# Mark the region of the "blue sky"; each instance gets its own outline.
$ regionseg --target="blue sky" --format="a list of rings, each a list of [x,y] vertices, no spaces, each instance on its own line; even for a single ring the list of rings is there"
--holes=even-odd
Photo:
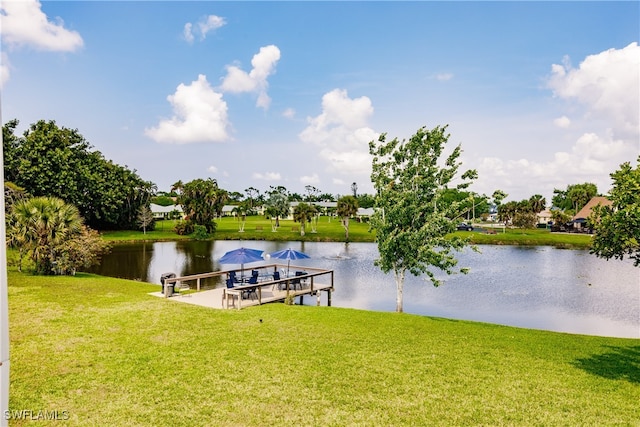
[[[450,146],[463,145],[463,169],[476,168],[480,176],[471,190],[489,195],[498,188],[509,194],[508,200],[519,200],[538,193],[550,200],[554,189],[591,181],[605,194],[611,185],[609,175],[624,161],[634,162],[639,153],[640,10],[638,2],[154,2],[33,1],[2,1],[2,123],[17,117],[21,131],[38,119],[54,120],[61,126],[76,128],[104,157],[131,168],[166,192],[174,182],[213,177],[227,190],[243,192],[250,185],[262,191],[278,185],[302,194],[307,184],[332,194],[349,194],[351,182],[357,182],[360,192],[372,192],[368,142],[385,131],[390,137],[409,138],[419,127],[449,124]]]

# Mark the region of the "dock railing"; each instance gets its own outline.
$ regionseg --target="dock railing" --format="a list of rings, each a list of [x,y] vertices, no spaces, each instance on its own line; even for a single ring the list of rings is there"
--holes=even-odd
[[[244,272],[250,272],[253,270],[264,271],[264,273],[258,275],[263,279],[254,284],[250,284],[245,282],[241,282],[236,286],[228,289],[235,291],[247,291],[255,289],[258,297],[258,304],[284,299],[281,297],[264,299],[262,296],[262,289],[266,287],[272,287],[272,289],[284,287],[287,295],[292,291],[296,291],[291,287],[298,281],[303,281],[308,282],[309,287],[304,289],[304,294],[313,294],[320,289],[328,292],[330,302],[330,292],[333,291],[334,283],[334,271],[306,266],[298,266],[274,263],[275,264],[262,265],[244,269]],[[174,289],[182,284],[187,284],[195,281],[196,291],[200,291],[202,279],[218,277],[222,277],[223,284],[231,271],[238,273],[239,269],[230,269],[218,271],[177,277],[168,278],[164,279],[164,296],[169,297],[168,285],[174,284]],[[286,270],[292,272],[303,272],[304,274],[291,276],[290,274],[285,277],[281,274],[280,280],[273,280],[273,273],[277,272],[281,273]],[[317,286],[317,278],[330,276],[327,284],[323,279],[321,286]],[[227,289],[224,288],[223,299]]]

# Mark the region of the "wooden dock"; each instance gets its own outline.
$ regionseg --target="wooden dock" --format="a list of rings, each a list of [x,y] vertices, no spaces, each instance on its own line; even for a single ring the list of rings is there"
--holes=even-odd
[[[247,269],[246,271],[258,270],[262,279],[256,284],[241,283],[231,288],[224,287],[207,290],[201,290],[201,280],[206,278],[220,277],[224,283],[230,272],[235,270],[227,270],[165,279],[164,292],[156,292],[152,295],[168,297],[171,286],[180,292],[171,295],[172,300],[214,308],[240,308],[275,302],[283,302],[289,299],[299,298],[301,304],[305,296],[316,297],[318,306],[321,300],[321,292],[327,292],[327,304],[331,306],[331,294],[334,288],[334,271],[309,267],[289,266],[288,270],[293,272],[300,271],[305,273],[297,276],[283,277],[279,280],[273,280],[273,272],[282,272],[288,266],[280,264],[270,264]]]

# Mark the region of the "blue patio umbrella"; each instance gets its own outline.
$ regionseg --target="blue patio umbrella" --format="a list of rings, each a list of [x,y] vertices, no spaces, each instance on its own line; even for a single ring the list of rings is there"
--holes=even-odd
[[[222,264],[241,264],[241,276],[242,276],[244,264],[263,260],[263,251],[255,249],[251,249],[243,247],[229,251],[222,256],[219,261]]]
[[[311,257],[306,254],[289,248],[289,249],[274,252],[270,254],[271,258],[281,259],[285,259],[288,261],[287,268],[287,276],[289,272],[290,261],[300,259],[307,259]]]

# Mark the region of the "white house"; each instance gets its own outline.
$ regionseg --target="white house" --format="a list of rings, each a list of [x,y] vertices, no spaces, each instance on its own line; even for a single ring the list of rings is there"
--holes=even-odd
[[[184,218],[184,214],[181,205],[177,205],[163,206],[152,203],[151,202],[150,206],[154,219],[166,219],[171,217],[173,212],[177,212],[177,216],[179,215],[180,218]]]
[[[547,224],[552,218],[552,212],[548,209],[546,209],[536,214],[538,224]]]

